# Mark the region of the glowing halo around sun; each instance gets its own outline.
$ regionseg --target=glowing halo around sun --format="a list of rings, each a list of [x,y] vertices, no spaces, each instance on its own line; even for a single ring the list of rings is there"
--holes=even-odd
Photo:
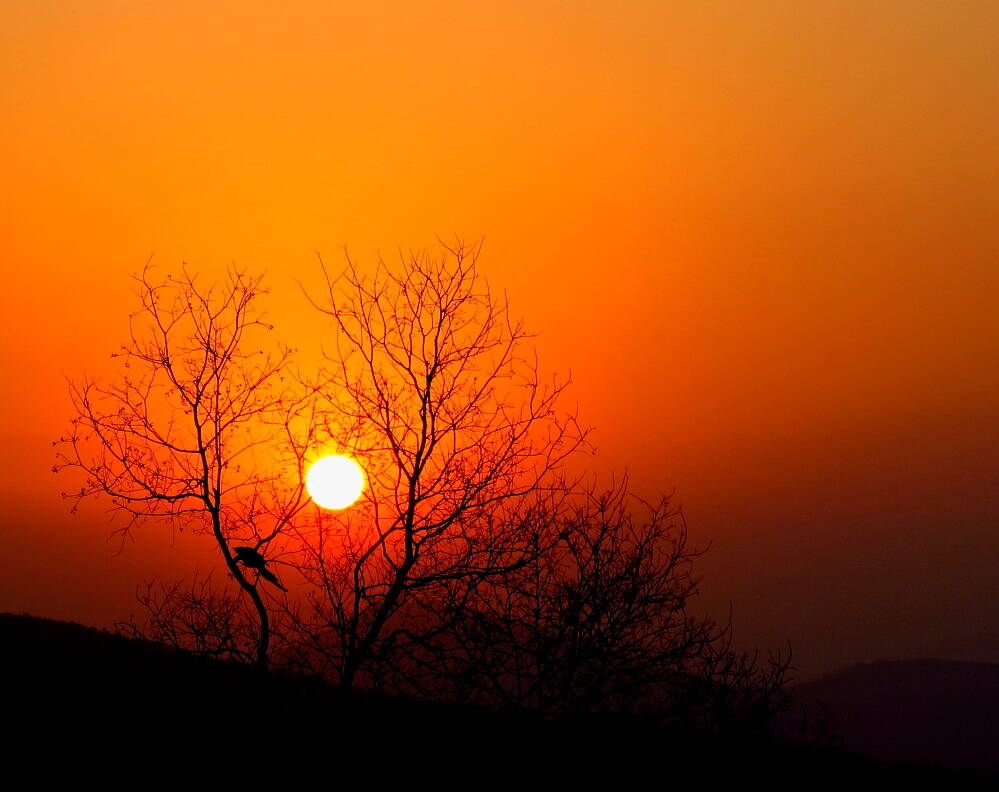
[[[365,477],[362,469],[352,458],[338,455],[333,455],[320,458],[310,466],[306,476],[306,490],[315,503],[326,509],[342,509],[351,505],[360,497],[365,485]]]

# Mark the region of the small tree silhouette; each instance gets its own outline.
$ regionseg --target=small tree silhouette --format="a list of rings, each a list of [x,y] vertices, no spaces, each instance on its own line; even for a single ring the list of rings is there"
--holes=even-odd
[[[366,684],[392,684],[399,657],[414,652],[450,628],[450,612],[439,609],[445,590],[451,599],[464,600],[485,580],[517,570],[545,551],[546,522],[542,519],[570,488],[561,471],[563,462],[584,443],[585,432],[571,415],[558,411],[565,380],[541,380],[535,360],[524,356],[525,330],[510,317],[505,298],[494,294],[476,271],[477,247],[445,247],[439,257],[415,253],[395,268],[382,261],[366,276],[349,260],[340,277],[326,276],[327,294],[312,303],[333,321],[336,345],[318,389],[325,397],[326,430],[334,447],[359,459],[369,475],[365,503],[344,512],[319,514],[316,525],[299,533],[305,551],[300,569],[315,591],[308,607],[296,612],[299,648],[308,647],[309,662],[347,688],[361,676]]]
[[[116,530],[123,542],[138,523],[159,520],[181,530],[190,527],[212,536],[226,568],[252,606],[256,624],[252,630],[231,625],[240,611],[230,595],[212,593],[204,580],[185,593],[175,587],[163,590],[167,602],[156,603],[151,591],[146,594],[154,634],[179,641],[200,630],[192,645],[213,653],[252,659],[261,668],[267,665],[271,633],[268,599],[278,590],[261,580],[261,570],[239,564],[237,543],[275,557],[281,537],[306,502],[301,482],[302,453],[293,439],[293,423],[306,405],[286,388],[284,378],[291,353],[284,347],[271,347],[262,335],[271,329],[256,303],[263,292],[259,281],[233,268],[223,283],[205,287],[184,268],[181,274],[156,281],[149,264],[135,279],[141,308],[130,316],[130,338],[115,355],[122,364],[121,374],[108,386],[88,377],[69,384],[74,412],[69,435],[60,439],[56,469],[76,468],[86,475],[82,487],[65,495],[77,500],[93,496],[109,497],[113,510],[127,518]],[[290,465],[300,473],[296,479],[281,474]]]
[[[626,482],[609,492],[582,492],[551,518],[555,540],[528,564],[486,582],[464,601],[451,600],[451,628],[430,654],[446,696],[497,708],[530,710],[561,717],[594,714],[639,715],[660,724],[769,733],[785,704],[782,685],[789,659],[776,657],[767,669],[759,668],[754,658],[732,651],[729,629],[690,612],[688,600],[698,592],[692,564],[701,553],[689,547],[683,515],[671,509],[667,498],[647,505],[629,495]]]

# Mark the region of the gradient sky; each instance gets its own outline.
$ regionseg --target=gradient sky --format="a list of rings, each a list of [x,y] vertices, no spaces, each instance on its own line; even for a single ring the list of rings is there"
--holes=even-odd
[[[434,244],[434,235],[486,238],[481,267],[529,324],[547,369],[571,372],[582,417],[596,426],[594,469],[605,475],[627,469],[641,493],[674,492],[696,542],[712,546],[700,563],[704,608],[725,619],[731,602],[737,640],[765,651],[791,644],[802,678],[855,660],[928,655],[999,662],[999,6],[991,1],[860,0],[387,2],[132,2],[8,0],[0,5],[0,265],[0,434],[4,447],[0,609],[106,625],[138,611],[132,595],[142,580],[179,574],[203,551],[197,537],[176,540],[152,530],[115,558],[97,504],[70,518],[58,492],[72,483],[51,474],[52,440],[64,432],[70,413],[64,375],[104,371],[133,307],[128,278],[151,255],[165,270],[184,259],[208,275],[232,263],[269,273],[272,317],[287,340],[308,348],[324,325],[304,309],[296,281],[316,282],[316,250],[336,262],[345,244],[359,261]]]

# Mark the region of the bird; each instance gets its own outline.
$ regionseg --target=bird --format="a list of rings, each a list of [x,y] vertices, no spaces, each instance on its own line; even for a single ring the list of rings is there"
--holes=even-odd
[[[282,585],[277,576],[266,568],[267,561],[255,548],[246,546],[234,547],[235,563],[242,563],[245,567],[257,570],[259,575],[273,584],[282,590],[287,591],[286,587]]]

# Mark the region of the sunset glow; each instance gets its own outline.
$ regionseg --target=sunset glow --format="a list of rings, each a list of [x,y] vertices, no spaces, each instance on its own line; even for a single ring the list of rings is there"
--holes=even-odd
[[[361,273],[455,239],[482,245],[481,274],[532,336],[521,352],[543,378],[572,376],[567,396],[596,451],[569,474],[589,481],[627,480],[646,501],[671,493],[696,545],[712,548],[697,562],[703,612],[735,623],[736,642],[766,652],[791,643],[802,678],[884,656],[999,660],[999,211],[999,5],[993,0],[938,2],[630,0],[381,3],[68,0],[0,1],[0,272],[1,436],[10,461],[0,479],[0,612],[29,613],[109,628],[130,617],[141,582],[187,580],[194,569],[221,570],[218,550],[186,516],[173,532],[138,523],[127,545],[106,538],[130,521],[96,498],[69,511],[87,476],[50,472],[73,419],[66,380],[114,388],[145,370],[119,354],[133,330],[145,332],[131,275],[148,266],[157,283],[188,270],[206,285],[225,280],[230,267],[261,276],[263,324],[247,328],[247,376],[287,347],[296,355],[260,403],[337,369],[351,380],[365,364],[363,354],[340,360],[344,338],[308,300],[326,303],[328,282],[354,261]],[[375,531],[362,508],[382,507],[393,461],[338,405],[343,394],[328,388],[315,396],[328,426],[271,444],[262,442],[287,416],[297,432],[306,410],[235,424],[234,448],[257,445],[223,469],[241,489],[265,480],[291,503],[306,472],[311,502],[297,520]],[[129,413],[130,426],[169,419],[185,398],[160,370],[150,416]],[[281,538],[261,547],[276,576],[295,590]],[[286,461],[290,441],[310,454],[302,470]],[[164,472],[180,488],[199,465]],[[366,467],[333,456],[350,452]]]
[[[351,505],[360,497],[365,485],[364,473],[359,465],[354,460],[344,456],[332,455],[322,457],[311,466],[306,477],[306,488],[311,498],[320,506],[327,509],[342,509]]]

